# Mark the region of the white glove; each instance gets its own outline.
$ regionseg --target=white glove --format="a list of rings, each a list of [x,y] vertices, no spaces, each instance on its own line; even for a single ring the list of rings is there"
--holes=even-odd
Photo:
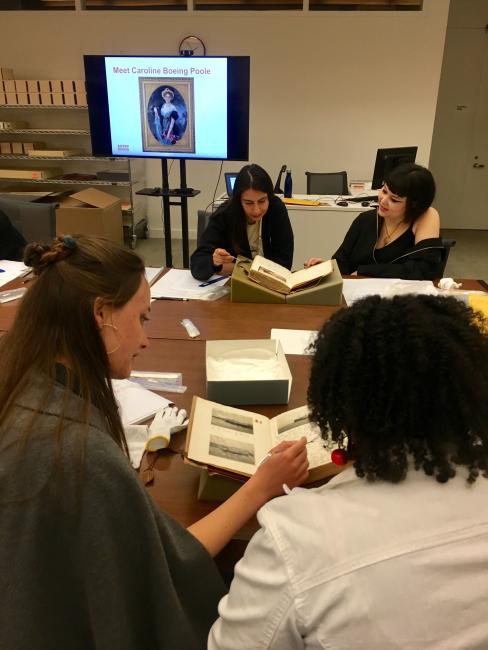
[[[188,423],[187,414],[185,409],[178,410],[177,406],[168,406],[157,412],[151,424],[148,428],[148,437],[146,447],[147,451],[153,451],[164,448],[168,446],[172,434],[185,429]]]

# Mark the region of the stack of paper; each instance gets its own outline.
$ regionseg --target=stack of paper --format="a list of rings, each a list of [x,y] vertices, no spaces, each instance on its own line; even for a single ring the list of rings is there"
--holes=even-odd
[[[205,284],[193,278],[189,270],[170,269],[167,273],[154,283],[151,288],[151,298],[156,299],[160,298],[208,300],[221,295],[223,286],[229,278],[226,276],[213,275]]]
[[[370,295],[379,295],[383,297],[392,297],[396,295],[412,294],[439,295],[438,291],[431,281],[408,280],[384,278],[373,278],[369,279],[344,279],[343,284],[343,295],[348,306],[352,305],[355,301]]]
[[[112,384],[116,399],[118,403],[123,426],[137,423],[147,420],[159,410],[169,405],[171,402],[165,398],[134,383],[128,380],[112,380]]]
[[[21,262],[6,260],[0,260],[0,286],[2,286],[13,280],[26,274],[30,269]]]

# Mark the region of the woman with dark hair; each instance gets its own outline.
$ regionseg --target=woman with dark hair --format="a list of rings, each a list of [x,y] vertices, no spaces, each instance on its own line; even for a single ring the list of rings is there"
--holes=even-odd
[[[347,232],[343,242],[333,256],[337,261],[342,275],[355,275],[423,280],[440,278],[442,274],[442,261],[444,249],[440,239],[440,223],[438,211],[431,206],[435,195],[435,183],[431,173],[428,169],[412,163],[407,163],[396,167],[386,177],[378,197],[378,208],[361,213],[354,221]],[[324,260],[320,258],[311,258],[304,266],[311,266]]]
[[[205,281],[215,273],[231,275],[236,255],[242,255],[250,259],[259,254],[289,269],[292,265],[294,244],[293,233],[285,204],[273,192],[273,184],[267,172],[261,167],[255,164],[243,166],[236,178],[231,198],[212,215],[197,248],[190,258],[190,267],[192,275],[197,279]]]
[[[327,448],[339,447],[333,457],[349,454],[354,463],[326,485],[311,491],[299,488],[263,507],[257,515],[261,525],[237,567],[229,593],[219,605],[220,618],[210,633],[209,649],[274,648],[278,650],[319,649],[486,649],[488,645],[488,336],[482,333],[483,317],[452,297],[404,296],[387,299],[374,295],[336,313],[321,330],[316,341],[308,394],[312,422],[317,423]]]
[[[3,595],[0,619],[0,647],[37,650],[105,648],[204,649],[210,625],[217,616],[217,603],[225,589],[212,559],[266,500],[282,492],[283,482],[295,485],[306,477],[305,439],[280,447],[240,490],[209,515],[186,530],[156,507],[129,463],[125,437],[110,379],[129,377],[133,358],[150,344],[142,328],[150,313],[150,293],[141,258],[109,240],[86,236],[62,237],[49,246],[30,244],[25,251],[25,263],[32,267],[37,277],[23,298],[13,327],[0,339],[0,589]]]
[[[159,110],[155,105],[153,108],[156,133],[156,137],[162,144],[169,145],[174,145],[180,137],[177,122],[179,115],[173,103],[174,97],[174,93],[170,88],[166,88],[160,93],[164,101]]]

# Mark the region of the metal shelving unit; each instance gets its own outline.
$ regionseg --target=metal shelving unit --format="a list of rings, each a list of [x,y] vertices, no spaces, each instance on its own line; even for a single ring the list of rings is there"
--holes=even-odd
[[[9,167],[14,161],[34,163],[41,162],[71,163],[79,164],[85,162],[93,164],[106,162],[112,164],[117,164],[119,170],[121,164],[125,164],[125,168],[128,172],[129,180],[124,181],[104,180],[85,180],[73,178],[20,179],[14,178],[0,178],[0,187],[9,184],[14,184],[42,186],[88,186],[120,188],[122,192],[121,200],[129,194],[131,207],[123,210],[123,226],[131,248],[135,248],[137,240],[138,232],[147,237],[147,219],[145,213],[145,201],[140,197],[136,197],[136,191],[143,186],[143,172],[135,179],[133,166],[139,165],[139,173],[143,165],[126,157],[102,157],[81,154],[70,156],[30,156],[26,154],[0,154],[0,168],[4,161]],[[87,137],[91,135],[88,128],[51,128],[47,119],[43,120],[38,119],[43,128],[0,129],[0,136],[18,135],[23,136],[36,136]],[[10,114],[7,119],[12,120],[16,111],[31,112],[38,116],[53,111],[59,115],[64,113],[67,117],[71,113],[83,114],[87,112],[87,106],[33,105],[9,105],[1,104],[0,110]],[[67,126],[71,127],[72,119],[66,118],[63,122],[68,122]],[[56,148],[64,148],[65,144],[56,146]]]

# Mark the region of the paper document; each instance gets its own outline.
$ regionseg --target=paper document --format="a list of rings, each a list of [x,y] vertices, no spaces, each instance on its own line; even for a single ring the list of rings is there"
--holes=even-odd
[[[4,260],[0,260],[0,286],[2,286],[13,280],[26,274],[30,269],[21,262],[16,261]]]
[[[162,267],[145,267],[145,275],[147,280],[150,286],[158,275],[158,274],[162,272]]]
[[[313,352],[309,350],[309,346],[314,342],[319,332],[310,330],[284,329],[272,328],[270,339],[278,340],[281,344],[285,354],[309,355]]]
[[[223,287],[229,279],[227,276],[213,275],[207,282],[214,279],[221,280],[201,288],[202,281],[193,278],[190,271],[185,269],[170,269],[168,272],[154,283],[151,288],[151,298],[204,299],[208,299],[212,294],[221,293]]]
[[[379,295],[383,297],[392,297],[395,295],[416,294],[433,295],[439,295],[439,292],[431,281],[408,280],[385,278],[373,278],[369,279],[343,279],[343,296],[349,306],[359,299],[372,295]]]
[[[122,380],[112,380],[112,384],[117,402],[119,406],[122,422],[124,426],[141,422],[155,415],[157,411],[169,405],[171,402],[165,398],[126,379]]]

